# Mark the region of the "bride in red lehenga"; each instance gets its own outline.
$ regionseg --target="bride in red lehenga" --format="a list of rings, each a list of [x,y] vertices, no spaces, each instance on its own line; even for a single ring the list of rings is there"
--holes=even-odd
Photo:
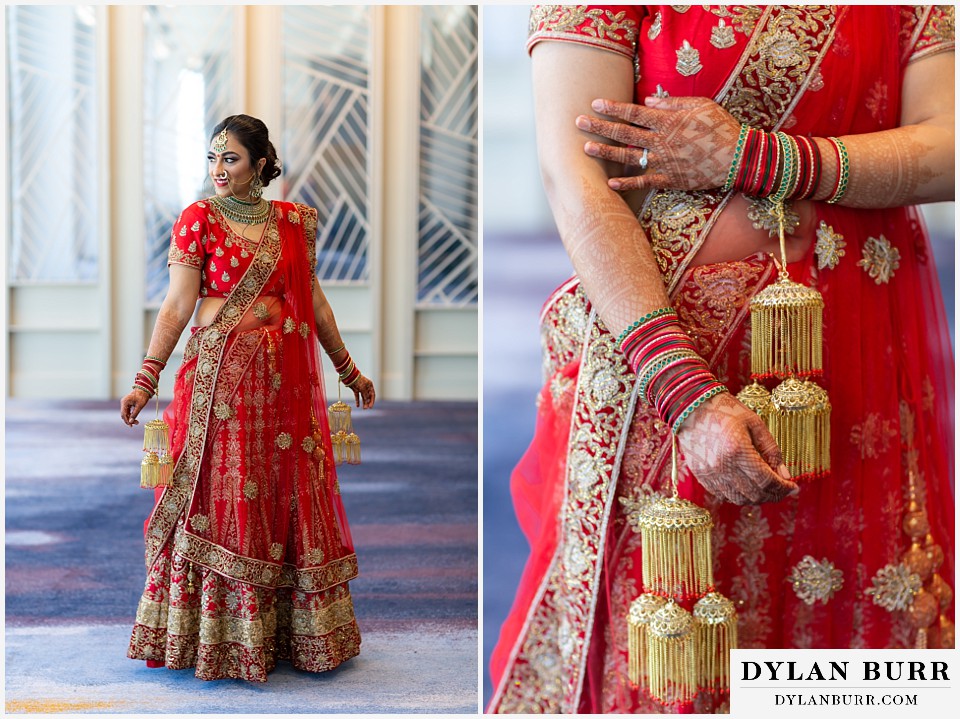
[[[536,6],[531,15],[530,34],[540,162],[557,227],[577,274],[550,296],[541,314],[544,373],[535,438],[511,479],[515,507],[532,552],[490,664],[495,693],[488,710],[501,713],[723,711],[726,697],[701,693],[692,706],[663,707],[628,682],[626,613],[641,590],[641,538],[632,521],[652,496],[668,493],[671,427],[641,396],[621,338],[672,306],[679,326],[671,341],[693,344],[695,361],[729,390],[707,398],[675,425],[681,453],[681,493],[712,513],[716,588],[738,607],[740,647],[861,648],[954,646],[953,357],[929,241],[915,203],[953,199],[953,7],[916,6]],[[831,401],[831,474],[794,482],[763,422],[732,397],[751,381],[749,300],[778,276],[770,253],[780,254],[771,202],[722,188],[734,163],[742,123],[821,155],[807,195],[788,203],[787,256],[790,277],[824,295],[824,386]],[[768,155],[751,155],[759,177],[781,178]]]
[[[329,670],[359,653],[360,639],[347,582],[357,576],[357,562],[340,495],[331,447],[317,340],[329,354],[342,380],[367,407],[374,406],[374,386],[353,364],[341,338],[331,309],[315,277],[317,212],[307,205],[261,199],[261,189],[281,172],[264,123],[247,115],[228,116],[212,133],[208,163],[217,194],[186,207],[173,227],[170,251],[170,289],[162,304],[143,367],[121,405],[121,416],[130,427],[156,389],[156,380],[196,307],[196,317],[174,385],[174,397],[164,416],[172,428],[173,484],[162,492],[145,528],[147,577],[128,651],[130,657],[173,669],[195,667],[200,679],[238,678],[264,682],[278,659],[289,659],[297,669],[316,672]]]

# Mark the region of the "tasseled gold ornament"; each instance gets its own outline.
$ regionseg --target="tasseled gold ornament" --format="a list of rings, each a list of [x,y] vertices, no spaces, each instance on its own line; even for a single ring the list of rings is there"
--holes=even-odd
[[[777,208],[781,256],[778,279],[751,299],[751,372],[756,382],[739,393],[738,398],[762,417],[777,440],[787,466],[794,477],[816,477],[830,471],[830,402],[826,392],[808,378],[822,373],[823,297],[817,290],[792,281],[788,274],[785,247],[784,211],[781,203]],[[756,379],[777,378],[786,380],[771,393],[769,405],[764,403],[762,389]]]
[[[698,597],[713,588],[710,548],[710,532],[713,526],[712,517],[708,511],[687,500],[674,496],[652,501],[639,515],[637,522],[642,538],[643,584],[648,591],[681,599]]]
[[[346,455],[346,449],[345,442],[348,434],[341,429],[340,431],[331,435],[331,440],[335,465],[340,465],[345,461]]]
[[[145,429],[143,451],[156,453],[158,456],[169,451],[169,425],[163,420],[158,418],[148,421],[145,425]]]
[[[778,203],[775,209],[778,219],[781,257],[778,280],[757,294],[750,303],[752,334],[752,372],[754,376],[783,378],[791,376],[807,377],[822,371],[822,313],[824,304],[822,295],[814,289],[792,281],[787,270],[783,203]]]
[[[665,606],[666,601],[663,597],[653,594],[645,593],[632,602],[627,616],[628,630],[628,678],[631,683],[643,689],[649,689],[649,670],[646,659],[647,653],[647,632],[648,626],[655,613]]]
[[[634,529],[641,533],[644,593],[631,604],[628,614],[628,679],[664,704],[683,704],[692,701],[698,691],[725,691],[729,689],[729,651],[737,645],[736,612],[732,602],[713,590],[710,531],[714,523],[708,511],[687,500],[679,499],[677,491],[677,448],[674,436],[672,451],[672,497],[655,500],[640,511]],[[698,599],[692,615],[676,603],[678,599]]]
[[[169,425],[159,417],[159,398],[157,394],[156,418],[147,422],[144,428],[144,436],[143,451],[146,453],[141,463],[141,476],[140,487],[149,489],[171,486],[174,464],[174,460],[170,453]]]
[[[695,655],[695,642],[694,621],[692,615],[671,599],[651,617],[647,632],[647,665],[649,680],[649,692],[652,697],[665,704],[683,704],[692,702],[698,691],[698,686]]]
[[[694,605],[693,614],[695,624],[698,683],[701,690],[712,692],[728,691],[730,684],[730,649],[737,647],[737,619],[735,607],[732,601],[716,592],[709,592]]]
[[[353,431],[350,406],[342,401],[340,397],[340,386],[338,382],[338,400],[328,408],[328,413],[335,464],[339,465],[345,462],[349,464],[360,464],[360,437]]]
[[[751,363],[753,376],[760,377],[808,376],[822,370],[822,323],[823,297],[818,291],[790,280],[784,265],[777,280],[756,295],[751,301],[752,350]]]
[[[756,381],[743,388],[736,396],[739,401],[766,421],[768,415],[771,410],[771,396],[770,392]]]
[[[351,411],[351,407],[338,398],[337,402],[331,404],[328,410],[328,416],[331,433],[335,434],[341,431],[348,433],[352,431]]]
[[[783,455],[784,462],[794,477],[808,477],[820,475],[830,470],[829,422],[831,407],[826,392],[814,383],[790,377],[775,388],[771,394],[770,410],[764,418]]]
[[[360,452],[360,439],[355,433],[351,432],[346,436],[344,441],[345,453],[345,461],[349,464],[357,465],[361,463]]]

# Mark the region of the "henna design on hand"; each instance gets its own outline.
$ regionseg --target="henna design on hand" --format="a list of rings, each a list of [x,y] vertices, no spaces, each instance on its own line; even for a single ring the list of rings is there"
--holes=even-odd
[[[591,141],[584,146],[587,154],[629,166],[639,165],[643,147],[647,149],[648,172],[637,177],[614,177],[609,180],[610,187],[620,191],[636,189],[661,188],[688,190],[710,189],[723,185],[732,160],[740,125],[726,110],[708,98],[696,97],[652,98],[646,100],[647,106],[603,100],[594,101],[593,109],[623,121],[614,122],[583,116],[577,117],[577,125],[582,129],[634,147],[618,147]]]
[[[760,418],[726,392],[712,398],[696,409],[680,428],[678,439],[688,467],[703,487],[720,499],[738,504],[755,504],[780,500],[799,491],[795,483],[784,478],[785,470],[779,448]]]

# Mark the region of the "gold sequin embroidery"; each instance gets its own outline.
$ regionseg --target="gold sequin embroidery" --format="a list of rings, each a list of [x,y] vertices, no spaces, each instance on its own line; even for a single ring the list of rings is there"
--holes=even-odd
[[[222,402],[214,405],[214,413],[217,419],[224,420],[228,419],[233,416],[233,411],[227,402]]]
[[[261,320],[267,320],[270,315],[267,305],[263,302],[259,302],[254,305],[253,309],[253,313],[255,317]]]
[[[571,6],[559,5],[542,5],[534,7],[530,15],[528,48],[535,40],[547,38],[569,38],[572,34],[585,43],[596,45],[626,55],[633,56],[638,32],[638,28],[635,21],[626,17],[626,11],[617,12],[598,8],[590,9],[584,5]],[[630,43],[631,49],[624,47],[622,43]]]
[[[795,593],[805,604],[812,605],[818,601],[825,605],[843,585],[843,573],[825,558],[818,561],[809,555],[805,555],[793,568],[788,580],[792,585]]]
[[[821,221],[816,233],[817,239],[815,247],[815,253],[817,257],[817,265],[819,270],[836,268],[840,260],[845,254],[846,242],[840,234],[835,232],[832,227]]]
[[[275,542],[270,545],[269,551],[270,557],[276,560],[280,560],[283,555],[283,550],[284,548],[282,544],[277,542]]]
[[[881,234],[878,238],[868,237],[863,249],[863,258],[856,264],[865,269],[870,277],[874,279],[876,284],[887,284],[893,276],[895,271],[899,268],[900,254],[898,249],[892,246],[890,242]]]
[[[292,438],[290,434],[285,432],[283,432],[277,435],[276,444],[279,448],[284,450],[289,449],[292,445]]]
[[[872,580],[872,586],[865,591],[866,595],[871,596],[875,604],[889,611],[899,611],[907,609],[913,600],[913,596],[922,589],[922,582],[918,575],[910,573],[908,569],[902,564],[888,564],[879,570]]]
[[[243,490],[244,494],[247,499],[252,500],[257,498],[259,492],[257,484],[251,480],[249,480],[243,485]]]
[[[206,515],[200,514],[195,514],[190,519],[191,527],[196,531],[202,533],[206,532],[209,527],[209,519]]]

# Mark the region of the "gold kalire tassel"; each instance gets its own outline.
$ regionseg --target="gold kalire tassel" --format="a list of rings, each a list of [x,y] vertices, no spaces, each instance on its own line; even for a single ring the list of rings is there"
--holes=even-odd
[[[736,612],[733,602],[715,591],[707,594],[694,605],[693,614],[695,624],[698,684],[701,690],[712,692],[728,691],[730,684],[730,650],[737,646],[737,623]]]
[[[648,626],[655,613],[665,606],[666,600],[659,595],[646,593],[634,600],[631,605],[627,616],[628,630],[628,677],[631,683],[643,689],[649,689],[649,669],[646,662],[647,652],[647,640]]]
[[[340,399],[340,385],[338,381],[338,400],[328,408],[328,414],[335,465],[345,463],[357,465],[361,463],[360,454],[360,439],[353,430],[351,416],[351,407]]]
[[[778,280],[754,296],[750,304],[752,340],[751,371],[755,382],[741,391],[737,396],[744,404],[758,413],[776,438],[792,476],[809,478],[822,475],[830,471],[829,424],[831,407],[827,393],[810,379],[822,373],[823,297],[817,290],[792,281],[787,271],[783,205],[775,207],[778,215],[781,258]],[[786,380],[771,392],[769,404],[763,402],[763,389],[756,380],[775,378]]]
[[[698,691],[698,677],[696,669],[694,621],[692,615],[671,599],[651,617],[647,633],[647,648],[650,695],[665,704],[683,704],[692,702]]]
[[[141,463],[141,488],[167,487],[172,485],[172,480],[174,461],[170,451],[169,425],[163,420],[159,418],[159,397],[157,393],[156,418],[145,423],[143,450],[146,453]]]
[[[642,537],[642,574],[644,593],[631,604],[628,614],[628,677],[631,683],[648,692],[651,697],[665,704],[690,703],[699,691],[721,692],[729,689],[729,651],[737,646],[736,611],[732,602],[714,591],[711,558],[712,517],[707,510],[679,497],[677,490],[677,447],[673,437],[671,474],[673,497],[653,500],[639,512],[635,528]],[[697,599],[692,615],[677,602]]]

